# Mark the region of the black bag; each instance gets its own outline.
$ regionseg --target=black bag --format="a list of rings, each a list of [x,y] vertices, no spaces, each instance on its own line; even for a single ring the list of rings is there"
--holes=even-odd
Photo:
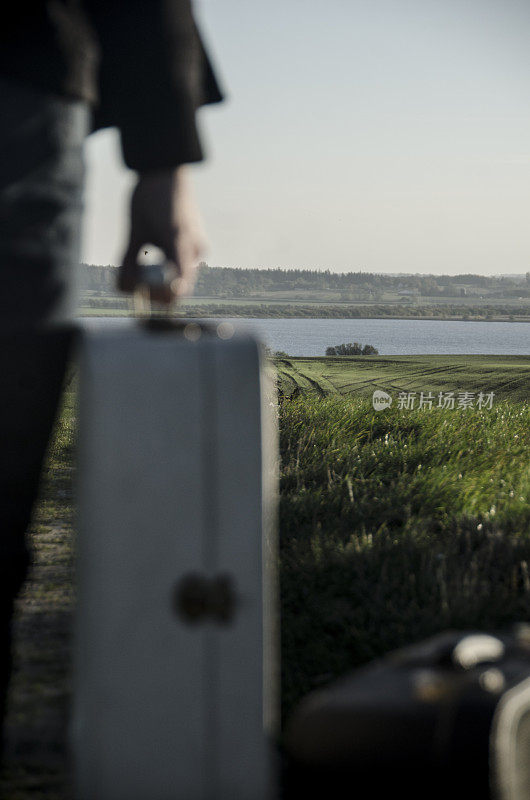
[[[406,800],[440,798],[479,800],[484,797],[499,800],[530,800],[530,626],[521,623],[508,632],[482,633],[447,632],[393,653],[305,697],[287,724],[285,739],[287,758],[284,794],[285,798],[388,798],[403,792]]]

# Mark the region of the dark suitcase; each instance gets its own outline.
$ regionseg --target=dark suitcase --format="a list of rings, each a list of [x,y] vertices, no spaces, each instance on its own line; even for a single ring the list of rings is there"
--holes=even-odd
[[[507,634],[446,632],[424,642],[393,653],[305,697],[287,725],[285,741],[288,758],[284,794],[285,798],[386,798],[402,793],[408,800],[429,798],[519,800],[530,799],[530,626],[520,624]]]

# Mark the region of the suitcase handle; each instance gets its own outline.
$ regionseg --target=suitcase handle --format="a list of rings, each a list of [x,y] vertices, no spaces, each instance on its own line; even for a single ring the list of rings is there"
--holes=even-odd
[[[151,332],[158,333],[170,333],[183,335],[192,341],[197,340],[203,333],[209,335],[218,334],[216,325],[183,317],[175,317],[160,315],[152,315],[144,318],[139,318],[139,323],[141,327]]]
[[[134,311],[136,316],[141,318],[159,316],[161,312],[166,316],[173,301],[153,301],[151,292],[165,288],[169,289],[172,279],[174,279],[174,271],[167,262],[154,264],[152,263],[147,264],[137,261],[138,276],[135,288],[133,294]]]
[[[134,295],[134,301],[135,313],[142,327],[152,332],[182,334],[192,341],[200,338],[203,333],[210,335],[219,333],[217,326],[179,316],[170,315],[169,310],[172,303],[153,302],[151,298],[151,288],[158,288],[165,285],[169,285],[173,271],[168,264],[138,264],[140,276]]]

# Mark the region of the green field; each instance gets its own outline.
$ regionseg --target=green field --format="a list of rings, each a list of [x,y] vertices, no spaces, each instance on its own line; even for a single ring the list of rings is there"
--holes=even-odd
[[[530,479],[529,456],[530,405],[505,398],[490,410],[477,411],[434,409],[426,413],[393,408],[377,413],[363,397],[303,397],[282,401],[281,418],[282,479],[281,488],[281,535],[283,706],[285,716],[305,693],[354,667],[396,648],[448,628],[485,628],[530,618]]]
[[[405,319],[447,321],[489,321],[530,322],[528,304],[519,306],[503,305],[480,306],[440,304],[417,306],[406,306],[399,304],[375,304],[354,305],[343,303],[326,304],[301,302],[300,303],[280,302],[269,303],[234,299],[219,300],[198,298],[191,298],[190,302],[183,303],[181,308],[186,316],[194,318],[300,318],[309,319],[318,318],[341,319]],[[92,305],[81,305],[78,311],[78,316],[135,316],[132,307],[121,300],[92,301]]]
[[[490,628],[530,619],[530,407],[528,400],[530,357],[468,356],[387,357],[276,359],[280,390],[279,414],[281,459],[280,550],[282,660],[282,707],[284,720],[302,696],[351,669],[393,649],[448,628]],[[32,533],[37,562],[17,609],[15,670],[8,723],[9,759],[0,783],[0,796],[16,800],[45,797],[50,800],[71,800],[66,756],[65,731],[70,686],[69,657],[70,619],[73,605],[72,568],[74,451],[76,420],[73,390],[66,394],[65,405],[50,452]],[[369,399],[374,388],[382,388],[396,397],[397,391],[493,391],[496,395],[491,409],[400,410],[395,402],[384,412],[374,412]]]
[[[275,366],[278,372],[280,390],[288,396],[296,389],[308,394],[323,396],[333,394],[370,397],[375,389],[385,390],[397,400],[398,392],[417,392],[418,403],[420,392],[432,392],[437,395],[441,392],[494,392],[494,401],[507,397],[516,400],[530,399],[530,356],[517,356],[413,355],[409,356],[388,356],[275,358]]]
[[[391,305],[400,305],[404,303],[423,306],[433,305],[440,306],[448,305],[465,306],[474,303],[479,308],[484,306],[486,302],[491,304],[503,302],[497,298],[482,298],[466,296],[443,297],[437,296],[427,296],[405,297],[397,293],[383,292],[378,300],[353,296],[348,299],[341,298],[340,292],[329,291],[325,292],[306,290],[293,290],[291,291],[273,291],[257,293],[243,297],[226,298],[213,295],[194,295],[193,300],[199,304],[204,304],[225,302],[240,304],[266,303],[277,304],[298,304],[317,305],[336,304],[345,305],[349,304],[372,305],[376,302]],[[528,308],[528,298],[509,298],[510,305],[515,308]]]

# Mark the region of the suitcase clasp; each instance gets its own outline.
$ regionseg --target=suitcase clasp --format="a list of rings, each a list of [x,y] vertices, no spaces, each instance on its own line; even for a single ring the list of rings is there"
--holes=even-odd
[[[199,573],[188,573],[179,580],[175,588],[173,603],[174,609],[178,616],[189,624],[195,624],[210,619],[221,624],[229,624],[233,619],[237,602],[237,598],[232,577],[225,573],[211,578]]]

